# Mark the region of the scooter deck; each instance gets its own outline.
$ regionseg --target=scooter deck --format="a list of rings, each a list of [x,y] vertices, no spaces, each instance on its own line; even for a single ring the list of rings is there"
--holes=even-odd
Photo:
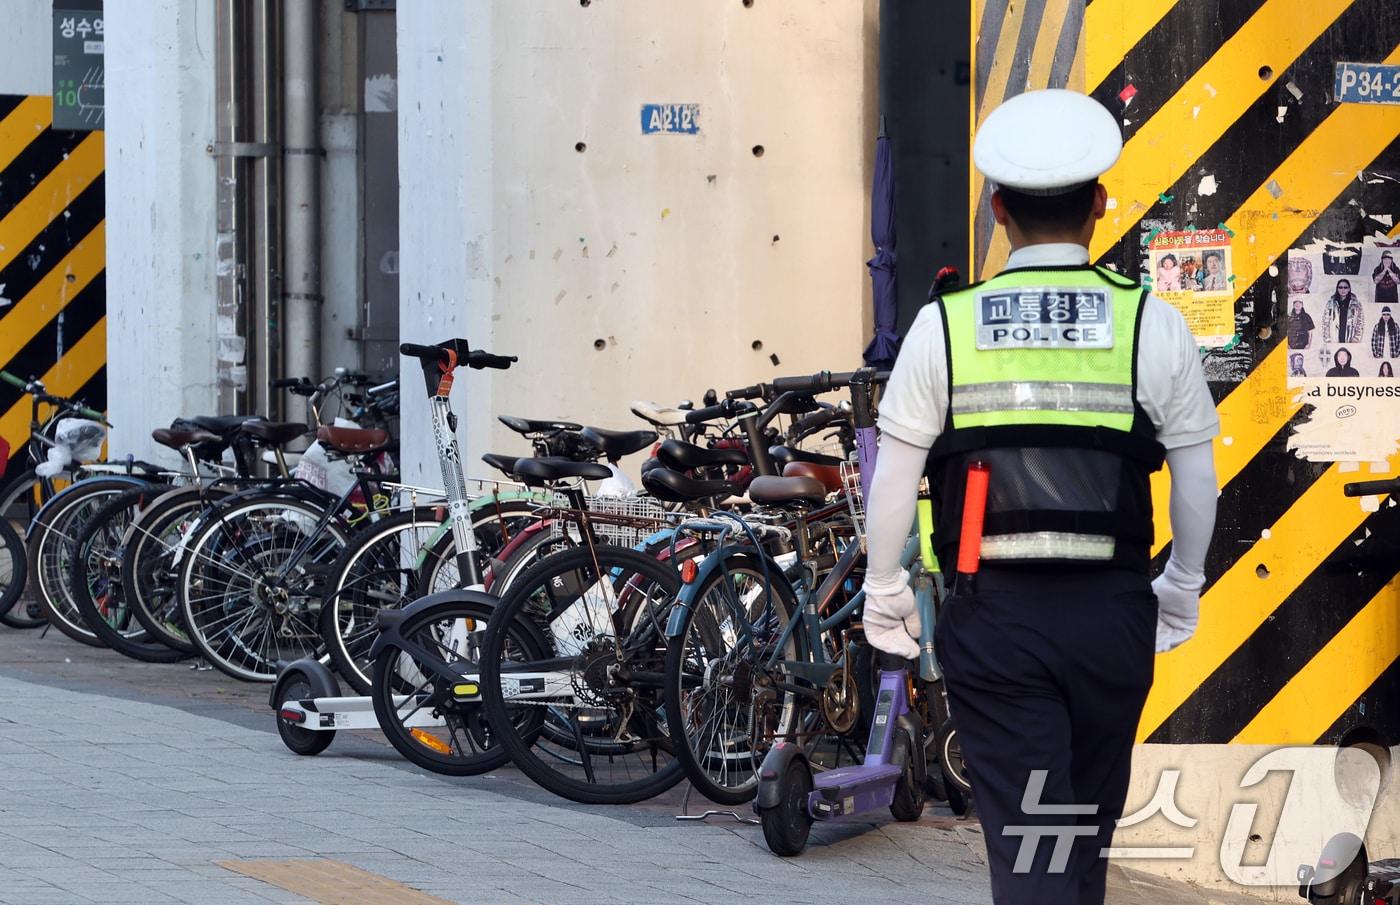
[[[817,774],[813,778],[815,789],[808,797],[808,812],[814,819],[825,820],[877,810],[888,806],[893,799],[894,787],[904,768],[896,764],[856,765],[838,768]]]
[[[316,731],[325,731],[380,728],[374,710],[372,697],[331,697],[284,701],[278,711],[280,718],[288,719],[304,729]],[[445,725],[445,721],[432,715],[431,711],[424,709],[418,711],[404,722],[405,728],[425,728]],[[407,696],[395,696],[395,707],[403,707],[407,700]]]

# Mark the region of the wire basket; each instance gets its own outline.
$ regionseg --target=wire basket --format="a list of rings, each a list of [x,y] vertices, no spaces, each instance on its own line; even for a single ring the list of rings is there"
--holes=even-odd
[[[839,470],[846,500],[855,532],[861,543],[865,544],[866,532],[866,516],[859,468],[856,462],[844,459],[839,466]]]
[[[656,533],[675,526],[684,514],[670,511],[660,502],[650,497],[586,497],[586,512],[573,508],[567,497],[560,495],[556,497],[556,504],[548,513],[551,537],[560,538],[567,532],[576,539],[582,536],[581,526],[585,515],[598,539],[604,543],[629,547],[637,546]]]

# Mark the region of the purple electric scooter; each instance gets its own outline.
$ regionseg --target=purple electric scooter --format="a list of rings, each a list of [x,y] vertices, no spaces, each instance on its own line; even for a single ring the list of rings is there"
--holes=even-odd
[[[779,856],[795,856],[805,848],[813,823],[869,813],[887,807],[897,821],[917,821],[924,808],[924,726],[909,704],[910,663],[896,655],[878,652],[880,680],[865,758],[861,764],[837,768],[814,774],[800,746],[790,741],[779,741],[770,750],[760,768],[756,805],[768,847]],[[957,580],[962,591],[972,593],[979,561],[989,475],[987,467],[978,461],[969,467],[961,531]]]

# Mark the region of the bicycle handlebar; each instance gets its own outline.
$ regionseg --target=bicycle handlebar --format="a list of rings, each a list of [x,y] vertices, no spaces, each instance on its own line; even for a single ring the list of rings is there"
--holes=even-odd
[[[797,377],[775,378],[771,385],[775,392],[822,393],[847,386],[855,372],[834,372],[824,371],[805,377]]]
[[[727,399],[713,405],[687,412],[685,419],[686,423],[694,425],[721,418],[732,418],[756,410],[752,404],[744,401]]]
[[[727,391],[725,397],[731,400],[749,400],[763,397],[766,389],[762,383]]]
[[[6,371],[0,370],[0,380],[22,390],[26,390],[28,386],[28,382]]]
[[[1353,497],[1384,494],[1395,494],[1400,493],[1400,478],[1389,478],[1389,479],[1348,483],[1343,486],[1344,496]]]

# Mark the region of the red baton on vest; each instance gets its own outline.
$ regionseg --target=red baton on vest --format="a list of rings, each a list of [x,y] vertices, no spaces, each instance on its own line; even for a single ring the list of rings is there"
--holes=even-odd
[[[968,467],[957,563],[958,582],[967,593],[975,592],[975,578],[979,566],[990,474],[990,467],[983,462],[973,461]]]

